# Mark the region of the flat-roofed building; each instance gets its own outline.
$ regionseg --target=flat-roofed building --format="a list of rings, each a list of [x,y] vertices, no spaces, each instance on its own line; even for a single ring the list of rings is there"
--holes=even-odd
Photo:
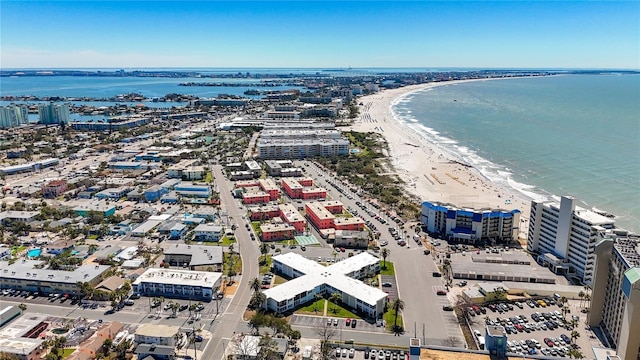
[[[327,139],[323,138],[315,139],[298,139],[276,138],[265,138],[261,137],[256,144],[260,159],[301,159],[311,157],[345,156],[349,154],[349,140],[341,138],[339,139]]]
[[[289,224],[285,223],[277,223],[273,224],[264,224],[260,226],[261,234],[261,241],[277,241],[286,239],[290,239],[294,238],[297,233],[297,231],[294,227]]]
[[[335,216],[329,211],[319,202],[312,202],[305,204],[305,206],[307,217],[316,228],[321,230],[324,229],[333,228],[333,224]]]
[[[302,197],[303,186],[295,179],[281,179],[281,183],[284,193],[286,193],[289,198],[294,199],[298,199]]]
[[[248,211],[250,212],[249,218],[253,221],[261,221],[268,220],[280,216],[280,210],[278,206],[274,205],[263,205],[259,206],[248,207]]]
[[[47,198],[54,198],[59,196],[64,193],[67,189],[67,180],[55,180],[47,183],[48,184],[43,185],[41,190],[44,197]]]
[[[38,336],[45,330],[47,326],[46,322],[47,316],[40,314],[30,313],[19,317],[12,322],[0,329],[0,354],[4,354],[8,355],[10,359],[29,360],[37,360],[41,358],[42,354],[41,345],[45,341]]]
[[[35,220],[35,217],[40,214],[40,211],[19,211],[11,210],[9,211],[4,211],[0,212],[0,224],[5,225],[9,225],[13,223],[24,222],[22,223],[27,223]]]
[[[365,223],[361,218],[357,217],[334,217],[333,222],[333,228],[337,230],[360,231],[364,230]]]
[[[105,217],[111,216],[115,214],[116,209],[115,205],[105,203],[96,201],[84,200],[76,202],[72,209],[77,215],[84,217],[88,216],[92,212],[97,212],[101,214]]]
[[[133,292],[143,295],[148,296],[171,298],[189,299],[197,301],[211,301],[215,295],[215,293],[220,286],[222,273],[171,269],[157,268],[150,268],[137,278],[132,285]]]
[[[304,232],[307,224],[304,217],[292,204],[287,203],[278,205],[279,210],[280,212],[280,216],[284,221],[292,226],[300,233]]]
[[[242,193],[243,204],[263,204],[267,203],[272,200],[269,194],[256,188],[246,188],[245,187],[246,191]]]
[[[369,237],[369,233],[365,231],[336,230],[335,229],[334,236],[334,246],[340,247],[353,248],[361,248],[365,249],[368,247]]]
[[[599,326],[605,335],[610,346],[616,348],[617,355],[623,359],[640,359],[640,303],[640,236],[621,230],[614,230],[602,234],[603,239],[596,244],[595,251],[595,263],[594,278],[591,295],[591,304],[587,320],[588,324],[594,327]]]
[[[436,234],[444,238],[461,242],[474,244],[482,242],[486,243],[509,242],[518,238],[520,219],[520,211],[516,209],[510,211],[498,209],[482,209],[460,208],[450,204],[425,201],[422,205],[421,224],[431,234]]]
[[[80,294],[80,289],[76,286],[80,282],[87,282],[93,286],[100,282],[102,274],[111,267],[107,265],[84,265],[76,268],[72,271],[59,270],[39,269],[38,266],[42,266],[43,262],[34,260],[22,260],[11,264],[4,261],[0,261],[0,288],[9,289],[14,289],[22,291],[39,292],[45,294],[57,293],[68,294]]]
[[[527,244],[527,250],[539,255],[538,262],[550,267],[554,272],[578,279],[587,285],[592,282],[594,266],[594,250],[596,242],[600,240],[600,233],[615,228],[615,220],[577,206],[575,198],[570,196],[562,196],[560,203],[554,201],[544,202],[531,201],[531,212]]]
[[[191,270],[200,270],[205,271],[209,269],[219,272],[223,270],[223,253],[222,248],[217,246],[198,245],[176,244],[164,249],[164,262],[168,263],[172,266],[178,266],[187,267]]]
[[[358,279],[368,274],[379,272],[379,259],[368,253],[361,253],[338,263],[326,267],[295,253],[287,253],[272,257],[273,271],[294,279],[264,291],[266,299],[262,307],[282,314],[314,299],[316,294],[323,296],[335,293],[340,294],[342,303],[364,313],[368,316],[376,319],[382,316],[388,296],[385,292],[365,284]]]
[[[327,196],[327,190],[323,188],[319,187],[317,188],[303,188],[302,191],[301,197],[306,200],[321,199],[325,199]]]
[[[259,179],[258,183],[259,183],[260,188],[264,191],[269,194],[271,200],[274,201],[279,199],[280,195],[280,191],[278,187],[272,179]]]
[[[216,242],[221,239],[223,230],[222,226],[217,225],[205,224],[199,224],[194,230],[194,239],[197,241],[212,241]]]
[[[207,198],[211,196],[212,192],[210,186],[206,184],[193,183],[189,182],[181,182],[174,186],[174,191],[181,196],[188,197],[194,197]]]
[[[334,200],[331,200],[327,201],[323,201],[322,203],[324,208],[333,214],[341,214],[343,211],[344,205],[340,201]]]

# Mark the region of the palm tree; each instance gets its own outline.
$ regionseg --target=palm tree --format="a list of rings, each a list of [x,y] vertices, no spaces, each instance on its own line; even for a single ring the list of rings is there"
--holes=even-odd
[[[397,298],[392,302],[391,306],[394,311],[394,327],[398,326],[397,325],[397,320],[399,312],[403,310],[404,308],[404,301],[400,300],[402,299]]]
[[[332,311],[335,313],[333,314],[337,313],[337,306],[338,302],[340,302],[342,298],[340,294],[336,292],[335,292],[330,295],[329,300],[331,302],[334,304]]]
[[[568,306],[566,305],[564,305],[561,310],[562,312],[564,321],[566,322],[566,314],[570,312],[570,310]]]
[[[580,290],[582,291],[579,291],[578,296],[581,300],[580,302],[580,306],[581,308],[583,304],[583,300],[585,296],[586,295],[584,291]]]
[[[381,250],[381,255],[383,258],[383,269],[386,269],[386,262],[387,256],[388,258],[390,254],[390,250],[386,248],[385,248]]]
[[[574,343],[575,343],[575,340],[580,337],[580,333],[577,330],[573,330],[570,335],[571,342]]]
[[[264,242],[262,242],[260,246],[260,251],[263,257],[267,254],[269,253],[269,249],[268,245]]]
[[[261,284],[260,280],[256,277],[257,278],[253,278],[249,283],[249,287],[255,292],[259,291],[261,288]]]

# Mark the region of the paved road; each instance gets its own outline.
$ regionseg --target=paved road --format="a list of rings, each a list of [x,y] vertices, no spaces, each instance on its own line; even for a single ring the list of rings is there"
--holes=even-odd
[[[359,201],[366,204],[364,200],[337,182],[335,182],[354,198],[349,199],[338,192],[335,187],[326,182],[328,174],[319,169],[314,164],[305,168],[308,176],[312,177],[322,186],[327,188],[331,197],[354,209],[358,210],[361,218],[370,220],[382,234],[380,239],[389,241],[388,249],[391,253],[388,260],[394,263],[397,287],[392,288],[405,303],[403,318],[406,332],[402,337],[412,337],[416,334],[419,338],[423,338],[423,326],[426,344],[440,345],[449,344],[448,338],[452,336],[458,338],[457,346],[463,346],[464,338],[453,313],[443,311],[441,306],[448,303],[447,298],[435,295],[437,287],[444,285],[443,278],[432,277],[432,273],[437,267],[432,256],[423,255],[423,245],[415,243],[412,239],[407,241],[409,247],[399,246],[391,237],[388,231],[389,227],[397,227],[396,223],[389,221],[384,225],[360,209],[354,202]],[[407,234],[414,235],[415,231],[407,226]],[[381,212],[370,206],[371,210],[386,218]]]
[[[231,195],[231,190],[229,186],[229,182],[225,179],[220,165],[212,165],[211,169],[220,195],[221,203],[228,216],[230,222],[238,225],[236,232],[237,246],[236,250],[242,254],[243,265],[241,278],[236,293],[220,318],[212,330],[212,339],[208,344],[202,356],[203,359],[221,359],[228,339],[232,337],[235,332],[247,332],[249,329],[242,317],[251,296],[251,290],[248,285],[250,280],[257,277],[259,273],[258,258],[260,254],[257,241],[251,241],[248,230],[242,225],[244,221],[242,217],[246,212]]]

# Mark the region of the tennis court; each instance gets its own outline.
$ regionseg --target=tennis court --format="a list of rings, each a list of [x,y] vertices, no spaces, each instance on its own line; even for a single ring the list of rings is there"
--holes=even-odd
[[[316,245],[320,244],[316,239],[316,238],[312,236],[308,236],[304,235],[306,236],[295,236],[295,239],[299,245]]]

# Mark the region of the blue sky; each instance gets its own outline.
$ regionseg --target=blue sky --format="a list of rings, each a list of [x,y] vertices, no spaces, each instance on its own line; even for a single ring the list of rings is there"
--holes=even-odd
[[[77,2],[9,1],[1,0],[0,5],[0,68],[117,67],[414,67],[439,68],[445,67],[516,68],[640,68],[640,1],[575,2],[437,2],[417,1],[407,2],[377,1],[373,2],[305,1],[274,2],[160,1],[114,1],[110,2],[88,1]]]

